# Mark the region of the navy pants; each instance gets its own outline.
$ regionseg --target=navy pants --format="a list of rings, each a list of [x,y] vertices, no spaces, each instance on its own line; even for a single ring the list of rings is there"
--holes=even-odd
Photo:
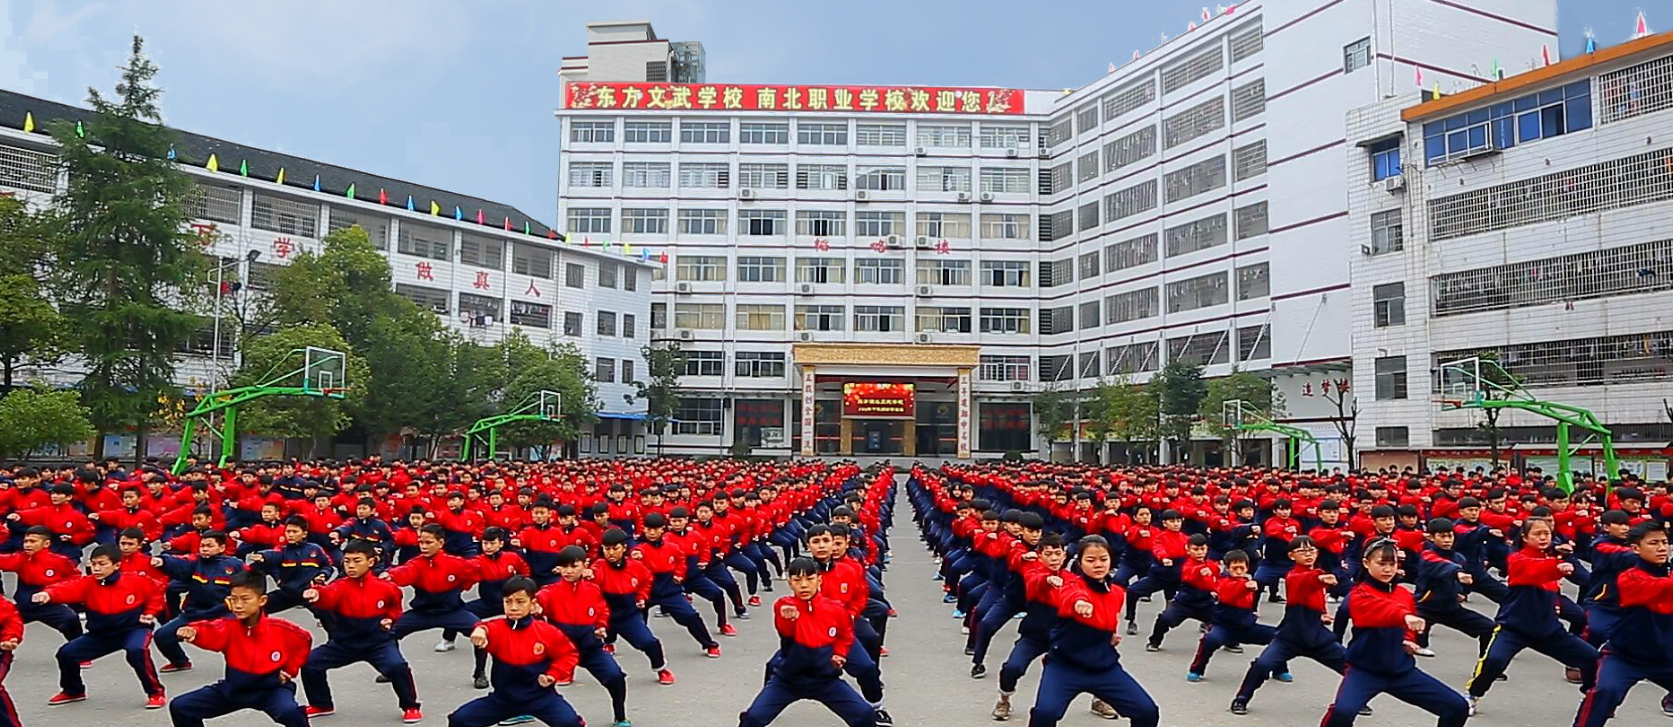
[[[448,727],[489,727],[509,718],[523,715],[532,716],[550,727],[584,727],[584,722],[574,709],[556,691],[546,691],[531,699],[507,697],[496,691],[462,705],[448,716]]]
[[[178,636],[178,630],[194,621],[218,618],[228,614],[224,609],[219,613],[184,612],[157,627],[155,634],[155,641],[158,652],[166,659],[167,663],[178,666],[190,663]]]
[[[1215,652],[1224,646],[1244,643],[1264,645],[1271,644],[1276,636],[1276,627],[1257,623],[1246,627],[1236,627],[1225,624],[1216,624],[1200,639],[1198,649],[1189,669],[1191,673],[1200,675],[1205,673],[1206,667]]]
[[[1478,662],[1477,667],[1467,686],[1470,696],[1478,698],[1484,696],[1518,653],[1529,648],[1551,657],[1568,667],[1579,669],[1581,673],[1581,689],[1590,690],[1595,683],[1599,652],[1579,637],[1561,630],[1538,636],[1531,635],[1500,625],[1495,629],[1485,654]]]
[[[636,610],[631,610],[619,618],[613,616],[609,623],[607,638],[614,640],[618,636],[636,649],[648,656],[652,670],[662,670],[666,665],[664,651],[660,642],[649,629],[641,613]]]
[[[1022,612],[1023,609],[1007,598],[1000,598],[988,608],[980,613],[980,620],[976,628],[971,633],[974,643],[973,664],[983,664],[988,650],[997,632],[1018,613]]]
[[[334,703],[327,677],[327,671],[363,661],[370,664],[379,674],[388,678],[394,690],[401,710],[420,708],[410,666],[401,653],[396,642],[391,639],[378,644],[359,644],[349,645],[336,641],[330,641],[313,649],[301,671],[300,676],[309,705],[322,709],[332,709]]]
[[[714,641],[702,619],[685,597],[683,591],[676,590],[671,593],[660,595],[655,595],[648,601],[647,606],[653,608],[659,607],[665,610],[677,624],[683,626],[699,645],[706,649],[718,646],[718,643]]]
[[[437,629],[452,630],[467,633],[474,629],[479,620],[476,615],[466,609],[462,608],[454,611],[439,612],[405,611],[396,621],[390,631],[391,636],[398,641],[409,635],[422,631]]]
[[[723,591],[731,601],[734,615],[741,616],[747,613],[745,604],[739,584],[735,578],[728,569],[724,561],[719,559],[711,561],[710,565],[703,570],[703,575]]]
[[[1654,664],[1625,658],[1605,648],[1601,656],[1595,685],[1586,694],[1578,711],[1575,723],[1575,727],[1602,727],[1613,715],[1615,710],[1624,700],[1628,692],[1640,681],[1649,680],[1664,689],[1673,691],[1673,665],[1665,661]]]
[[[4,686],[4,679],[10,672],[14,657],[13,652],[0,652],[0,727],[21,727],[21,722],[9,693]]]
[[[1135,620],[1136,605],[1143,598],[1148,597],[1161,591],[1170,601],[1179,588],[1179,566],[1153,568],[1151,572],[1134,583],[1127,595],[1125,619],[1130,622]]]
[[[1274,639],[1251,664],[1234,700],[1247,704],[1255,692],[1272,675],[1287,672],[1289,662],[1298,657],[1308,657],[1341,675],[1345,669],[1345,648],[1338,642],[1328,639],[1319,639],[1316,644],[1308,645],[1286,640],[1280,636]]]
[[[1426,629],[1418,635],[1417,643],[1424,648],[1428,646],[1433,628],[1438,625],[1451,628],[1478,640],[1478,657],[1485,655],[1495,627],[1492,619],[1474,610],[1462,607],[1456,607],[1441,609],[1426,609],[1420,605],[1416,614],[1426,622]]]
[[[999,692],[1008,695],[1015,692],[1018,683],[1032,662],[1046,653],[1049,648],[1049,640],[1044,637],[1034,637],[1024,634],[1018,638],[1005,662],[1001,666],[999,678]]]
[[[1468,719],[1469,705],[1463,696],[1437,679],[1416,668],[1397,674],[1382,673],[1349,667],[1345,671],[1334,702],[1327,711],[1321,727],[1347,727],[1353,724],[1359,713],[1375,696],[1385,693],[1437,716],[1437,727],[1461,727]]]
[[[1055,727],[1065,714],[1070,703],[1080,694],[1089,694],[1105,702],[1130,721],[1131,727],[1156,727],[1159,722],[1159,709],[1147,692],[1121,667],[1096,672],[1079,668],[1061,661],[1047,659],[1034,705],[1030,712],[1029,727]]]
[[[83,635],[83,627],[75,611],[65,604],[58,603],[34,604],[27,599],[34,594],[32,592],[27,596],[20,592],[17,608],[24,624],[38,622],[48,626],[62,634],[67,642]]]
[[[1205,624],[1210,624],[1212,616],[1212,604],[1198,607],[1181,605],[1176,601],[1172,601],[1157,617],[1153,630],[1149,638],[1149,644],[1159,647],[1168,631],[1183,624],[1185,621],[1193,619]],[[1129,605],[1133,602],[1129,600]]]
[[[688,569],[688,575],[683,584],[684,592],[706,600],[713,606],[717,619],[717,627],[727,625],[726,595],[719,586],[704,575],[700,570]]]
[[[760,570],[756,562],[739,550],[735,550],[723,558],[725,565],[745,575],[748,593],[752,596],[756,595],[759,588]]]
[[[792,703],[805,699],[819,702],[839,717],[847,727],[876,727],[876,713],[847,683],[839,679],[831,679],[818,686],[803,686],[793,689],[775,677],[770,678],[746,711],[740,714],[739,727],[764,727],[770,724]]]
[[[62,645],[57,651],[55,656],[60,672],[60,690],[69,695],[83,695],[87,693],[80,664],[120,651],[125,652],[127,662],[133,669],[148,697],[165,693],[152,661],[150,651],[152,633],[149,628],[135,628],[113,633],[87,633]]]
[[[856,638],[849,651],[843,671],[855,679],[865,700],[872,705],[882,705],[884,697],[884,688],[878,663]]]
[[[296,702],[294,684],[265,689],[234,688],[222,680],[175,697],[169,702],[168,709],[174,727],[202,727],[206,720],[245,710],[253,710],[265,713],[274,723],[288,727],[305,727],[309,724],[304,709]]]

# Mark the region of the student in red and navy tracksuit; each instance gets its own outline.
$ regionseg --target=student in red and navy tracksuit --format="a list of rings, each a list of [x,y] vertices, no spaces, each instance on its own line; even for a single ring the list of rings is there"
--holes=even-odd
[[[1145,648],[1151,652],[1159,651],[1164,637],[1172,629],[1181,625],[1187,620],[1195,619],[1207,627],[1212,625],[1215,597],[1220,575],[1216,565],[1206,561],[1208,546],[1206,535],[1196,534],[1188,537],[1178,559],[1171,558],[1179,587],[1164,609],[1158,615]],[[1128,635],[1134,634],[1133,624],[1129,618]],[[1130,615],[1133,602],[1127,601],[1127,608]],[[1159,562],[1158,568],[1167,568]]]
[[[1326,625],[1331,617],[1326,610],[1326,592],[1337,584],[1338,576],[1317,566],[1319,548],[1309,536],[1298,536],[1289,541],[1289,558],[1294,567],[1284,577],[1284,591],[1287,595],[1285,613],[1277,628],[1274,639],[1251,664],[1230,707],[1231,713],[1245,715],[1254,693],[1271,675],[1285,682],[1292,681],[1287,664],[1298,656],[1308,657],[1340,674],[1344,671],[1345,651]],[[1368,707],[1360,714],[1370,714]]]
[[[843,605],[850,617],[857,620],[865,607],[867,586],[863,574],[855,564],[842,558],[837,549],[837,541],[834,535],[835,525],[815,525],[807,530],[809,553],[821,569],[821,594]],[[878,725],[890,725],[893,721],[884,704],[885,693],[878,660],[864,647],[857,629],[850,650],[845,654],[846,658],[843,671],[855,679],[862,695],[874,708]]]
[[[1216,585],[1217,603],[1214,607],[1210,630],[1201,637],[1196,655],[1188,670],[1187,681],[1200,681],[1213,654],[1225,645],[1247,643],[1263,645],[1270,644],[1276,636],[1276,627],[1258,623],[1255,603],[1259,585],[1251,577],[1249,555],[1242,550],[1233,550],[1224,556],[1224,573]]]
[[[1367,545],[1363,552],[1363,580],[1349,593],[1349,614],[1354,629],[1352,640],[1346,650],[1346,667],[1335,698],[1320,727],[1349,727],[1375,695],[1386,693],[1437,716],[1437,727],[1460,727],[1469,719],[1469,704],[1462,695],[1416,667],[1413,655],[1417,649],[1414,636],[1426,626],[1417,615],[1412,593],[1394,582],[1399,570],[1399,546],[1391,539],[1379,539]]]
[[[296,702],[294,679],[307,658],[313,637],[304,629],[287,620],[265,616],[263,609],[266,602],[266,575],[242,571],[234,576],[226,603],[230,616],[190,623],[179,629],[179,639],[207,651],[216,651],[225,654],[225,674],[222,680],[174,698],[168,706],[174,727],[202,727],[206,720],[246,709],[263,712],[276,723],[288,727],[306,727],[309,721],[303,708]]]
[[[1012,712],[1010,697],[1016,690],[1018,682],[1033,661],[1046,653],[1049,648],[1050,632],[1056,620],[1055,594],[1071,576],[1063,567],[1066,554],[1061,533],[1047,532],[1041,535],[1034,564],[1021,573],[1026,601],[1024,618],[1018,628],[1018,637],[1009,655],[1001,667],[999,677],[999,698],[992,713],[995,720],[1008,720]]]
[[[469,560],[443,551],[447,533],[441,526],[433,523],[421,527],[417,536],[420,555],[384,572],[381,576],[399,586],[411,586],[415,591],[408,610],[397,619],[390,633],[398,641],[413,633],[433,629],[451,629],[464,632],[474,629],[479,619],[466,608],[461,594],[477,582],[480,570]],[[436,651],[450,650],[446,641],[437,644]]]
[[[0,596],[0,727],[20,727],[21,723],[13,702],[3,683],[5,676],[9,674],[13,661],[14,653],[24,636],[24,621],[17,608],[11,601]]]
[[[1441,625],[1452,628],[1478,640],[1478,658],[1486,653],[1495,625],[1488,617],[1462,605],[1463,590],[1475,582],[1467,560],[1453,549],[1456,539],[1455,525],[1449,518],[1433,518],[1426,527],[1428,542],[1416,561],[1415,597],[1419,616],[1425,620],[1427,628],[1418,635],[1419,656],[1434,656],[1434,652],[1427,649],[1434,626]]]
[[[308,520],[300,516],[292,516],[284,521],[281,545],[275,549],[257,551],[248,555],[250,568],[275,578],[276,589],[268,598],[267,613],[278,613],[304,604],[303,594],[306,590],[329,577],[334,561],[326,550],[308,539]]]
[[[76,562],[50,549],[53,537],[50,530],[42,526],[31,526],[24,534],[21,552],[0,554],[0,571],[17,572],[17,586],[14,592],[18,610],[25,623],[40,622],[61,633],[67,642],[83,634],[83,628],[78,616],[69,606],[59,603],[40,605],[31,601],[34,594],[53,584],[74,578],[81,574]]]
[[[602,560],[592,563],[592,579],[598,583],[610,611],[607,639],[613,639],[618,636],[649,657],[652,669],[660,672],[667,667],[662,643],[650,630],[644,619],[645,606],[651,594],[652,574],[641,561],[627,557],[629,537],[626,532],[613,527],[602,534],[601,541]]]
[[[1050,647],[1028,727],[1054,727],[1062,718],[1072,700],[1088,692],[1130,720],[1132,727],[1155,727],[1159,722],[1159,710],[1153,699],[1120,664],[1119,645],[1124,590],[1110,580],[1111,548],[1101,536],[1087,536],[1076,543],[1079,574],[1056,593],[1059,619],[1050,636]]]
[[[680,546],[665,539],[667,520],[662,514],[653,512],[644,516],[640,542],[632,550],[632,557],[643,562],[652,574],[652,586],[647,605],[663,608],[677,624],[683,626],[712,659],[721,656],[719,644],[712,638],[703,621],[684,594],[683,585],[687,563],[685,553]]]
[[[92,550],[87,564],[91,574],[52,585],[31,597],[35,604],[59,603],[84,606],[87,616],[86,633],[60,647],[56,655],[60,673],[60,693],[51,698],[47,704],[54,706],[85,700],[87,695],[81,664],[118,651],[124,652],[148,698],[145,708],[158,709],[165,706],[164,690],[152,661],[150,651],[152,629],[163,609],[164,588],[151,578],[118,571],[119,554],[115,546],[101,545]]]
[[[1567,631],[1557,618],[1557,598],[1560,581],[1573,572],[1574,566],[1564,558],[1572,547],[1568,544],[1550,548],[1554,529],[1550,520],[1530,517],[1522,526],[1523,548],[1509,556],[1507,566],[1508,593],[1501,604],[1495,620],[1497,625],[1488,647],[1468,684],[1472,714],[1477,710],[1479,702],[1517,654],[1528,647],[1580,671],[1582,691],[1593,687],[1597,667],[1598,651],[1581,638]]]
[[[162,571],[185,595],[184,606],[175,618],[159,626],[156,632],[156,644],[159,652],[168,662],[159,670],[164,674],[189,670],[193,666],[181,645],[177,633],[179,628],[191,622],[225,616],[228,612],[225,602],[234,577],[246,570],[244,563],[236,558],[226,554],[227,536],[219,530],[209,530],[198,538],[196,559],[169,555],[152,558],[152,566]]]
[[[1182,575],[1188,556],[1190,538],[1182,531],[1183,517],[1178,511],[1169,509],[1162,513],[1162,529],[1155,531],[1151,547],[1155,560],[1148,573],[1133,584],[1129,590],[1132,599],[1126,601],[1127,635],[1134,635],[1138,633],[1135,617],[1137,599],[1146,598],[1160,591],[1171,602],[1182,586]],[[1200,554],[1195,557],[1200,562],[1207,554],[1207,540],[1204,536]],[[1151,641],[1160,644],[1159,636],[1153,635]],[[1184,623],[1182,619],[1172,627]],[[1164,635],[1167,629],[1159,629]]]
[[[465,608],[480,621],[501,614],[501,588],[506,581],[515,576],[531,577],[530,568],[521,556],[506,549],[509,538],[508,532],[498,525],[485,528],[480,545],[480,554],[470,559],[478,573],[477,598],[465,604]],[[487,689],[486,666],[487,653],[480,649],[473,649],[474,662],[473,683],[479,689]],[[436,650],[453,650],[457,630],[444,628],[442,639]]]
[[[1669,540],[1665,526],[1653,519],[1633,527],[1628,538],[1639,560],[1637,564],[1618,573],[1614,579],[1618,595],[1618,618],[1613,625],[1599,662],[1596,684],[1587,694],[1577,713],[1575,727],[1602,727],[1639,681],[1650,680],[1662,688],[1673,690],[1673,575],[1669,569]]]
[[[767,664],[767,678],[762,690],[746,711],[740,714],[739,727],[763,727],[771,723],[792,703],[805,699],[819,702],[838,716],[849,727],[876,727],[876,714],[873,707],[840,678],[847,654],[853,650],[852,616],[842,604],[820,595],[822,574],[820,566],[810,558],[796,558],[787,566],[786,573],[792,594],[780,598],[773,605],[775,627],[780,638],[780,646]]]
[[[556,566],[560,580],[539,590],[536,596],[540,614],[563,632],[577,650],[579,667],[586,669],[607,691],[611,699],[615,723],[626,724],[626,676],[612,655],[604,649],[603,638],[608,634],[609,610],[598,584],[584,579],[586,553],[582,547],[573,545],[564,547],[557,555]],[[659,682],[666,685],[674,682],[672,673],[664,669],[658,672]]]
[[[366,662],[391,683],[405,722],[411,724],[421,720],[420,704],[411,670],[390,630],[402,613],[402,592],[399,586],[374,574],[381,555],[372,541],[354,539],[345,546],[342,560],[343,578],[304,591],[303,598],[316,611],[330,618],[323,618],[329,640],[310,652],[300,676],[309,704],[307,711],[310,718],[334,714],[334,703],[327,677],[327,671],[360,662]]]
[[[579,659],[575,648],[560,628],[533,616],[538,585],[528,578],[514,577],[503,586],[503,615],[486,620],[474,628],[470,636],[473,645],[487,650],[493,659],[490,677],[493,691],[461,706],[448,716],[448,727],[488,727],[508,718],[524,715],[532,716],[550,727],[583,727],[584,721],[553,687],[558,684],[571,682]]]

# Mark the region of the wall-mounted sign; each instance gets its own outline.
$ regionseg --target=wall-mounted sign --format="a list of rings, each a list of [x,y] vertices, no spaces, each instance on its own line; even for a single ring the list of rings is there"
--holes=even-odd
[[[935,87],[732,85],[702,84],[607,82],[574,82],[567,85],[567,109],[609,109],[706,111],[813,111],[1019,115],[1024,113],[1023,92],[1015,89]]]
[[[843,416],[848,417],[893,418],[912,418],[915,414],[915,385],[908,383],[851,383],[844,383],[843,400]]]

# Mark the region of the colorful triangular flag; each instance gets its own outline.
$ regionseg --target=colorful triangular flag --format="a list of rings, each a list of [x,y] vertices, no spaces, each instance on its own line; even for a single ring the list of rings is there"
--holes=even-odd
[[[409,211],[415,211],[414,201],[412,196],[409,194],[406,201],[406,209]]]
[[[1641,9],[1636,17],[1635,28],[1633,38],[1637,39],[1646,37],[1650,34],[1644,13]]]
[[[1196,25],[1195,21],[1188,22],[1188,27],[1187,32],[1192,32],[1196,29]]]
[[[648,262],[650,258],[650,251],[647,249],[641,249],[641,260]]]
[[[457,221],[462,221],[463,217],[461,208],[456,205],[454,212],[454,219]]]
[[[1231,14],[1235,12],[1236,4],[1227,6],[1225,10],[1225,14]]]
[[[1415,67],[1415,84],[1421,93],[1424,84],[1422,68],[1420,67]]]
[[[351,182],[348,186],[345,194],[348,199],[355,199],[356,193],[356,185]]]
[[[1494,58],[1491,69],[1491,78],[1495,81],[1502,80],[1502,71],[1498,59]]]
[[[1116,69],[1116,65],[1112,62],[1110,62],[1108,68],[1108,73],[1114,73]]]
[[[590,247],[590,236],[584,236],[582,243],[583,247]]]
[[[177,156],[176,150],[171,143],[167,152],[166,157],[168,160],[172,161],[176,160]]]
[[[85,138],[86,134],[82,122],[78,120],[76,124],[76,133],[79,138]]]
[[[1591,54],[1596,52],[1596,45],[1595,36],[1589,28],[1585,31],[1586,41],[1585,52]]]
[[[319,175],[316,174],[313,183],[312,187],[313,191],[317,192],[321,192],[321,184]]]
[[[212,172],[218,172],[219,169],[218,156],[212,152],[205,167]]]
[[[1433,99],[1437,100],[1442,97],[1440,83],[1437,79],[1433,87]]]
[[[476,220],[477,224],[482,225],[486,225],[484,212],[480,207],[477,213]]]
[[[631,256],[632,252],[631,244],[625,241],[622,245],[622,252]]]
[[[1216,5],[1216,15],[1223,15],[1227,13],[1227,8],[1223,5]]]
[[[548,228],[546,237],[551,240],[556,240],[557,236],[556,230],[552,228]]]
[[[664,265],[668,264],[669,260],[669,255],[665,252],[660,254],[659,258],[659,262]]]
[[[27,133],[31,133],[36,129],[34,118],[33,120],[32,112],[26,112],[26,116],[24,122],[23,131]]]
[[[1208,22],[1211,18],[1209,11],[1206,6],[1202,8],[1201,17],[1204,23]]]
[[[533,235],[532,230],[531,223],[526,220],[523,229],[524,235]]]
[[[1135,61],[1139,60],[1141,56],[1141,52],[1136,49],[1133,52],[1133,60]]]
[[[385,188],[380,188],[378,198],[379,204],[384,205],[388,205],[388,200],[387,193]]]
[[[432,200],[430,204],[430,214],[433,216],[439,216],[441,209],[439,205],[436,201]]]
[[[512,230],[511,223],[508,216],[504,218],[503,227],[504,230],[508,231]]]
[[[1548,46],[1542,45],[1542,55],[1543,65],[1549,66],[1553,63]]]
[[[283,186],[285,178],[285,170],[282,166],[276,176],[275,183]]]
[[[249,177],[249,171],[248,167],[247,160],[241,160],[240,171],[241,176]]]

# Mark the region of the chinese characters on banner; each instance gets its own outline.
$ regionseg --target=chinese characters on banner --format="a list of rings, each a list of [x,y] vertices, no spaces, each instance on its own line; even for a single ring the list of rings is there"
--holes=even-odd
[[[476,274],[473,287],[477,289],[488,290],[490,287],[489,273],[485,271],[478,271]]]
[[[417,280],[434,280],[433,275],[433,268],[430,262],[416,262],[415,267]]]
[[[830,244],[827,238],[816,238],[813,243],[814,248],[819,251],[828,251],[830,248]]]
[[[575,82],[568,84],[566,109],[637,109],[742,111],[843,111],[889,113],[926,113],[1004,115],[1024,114],[1023,94],[1020,90],[985,88],[810,86]]]
[[[1318,385],[1324,396],[1328,396],[1334,387],[1338,395],[1345,395],[1350,391],[1351,383],[1346,377],[1333,380],[1327,378]],[[1303,382],[1300,394],[1304,397],[1315,397],[1313,382]]]
[[[541,297],[541,293],[535,283],[531,280],[525,293],[530,294],[538,298]]]
[[[966,368],[960,368],[958,376],[958,396],[957,455],[961,460],[970,458],[971,388],[971,370]]]
[[[286,259],[297,249],[289,237],[279,237],[274,239],[270,246],[274,255],[281,260]]]
[[[915,415],[915,385],[908,383],[849,382],[844,384],[843,395],[843,417],[887,417],[910,418]]]
[[[815,439],[815,375],[812,366],[803,367],[802,376],[802,393],[801,422],[802,434],[800,451],[802,456],[810,456],[814,455]]]
[[[198,244],[206,246],[213,244],[218,229],[216,223],[198,223],[194,222],[189,224],[190,229],[197,238]]]

